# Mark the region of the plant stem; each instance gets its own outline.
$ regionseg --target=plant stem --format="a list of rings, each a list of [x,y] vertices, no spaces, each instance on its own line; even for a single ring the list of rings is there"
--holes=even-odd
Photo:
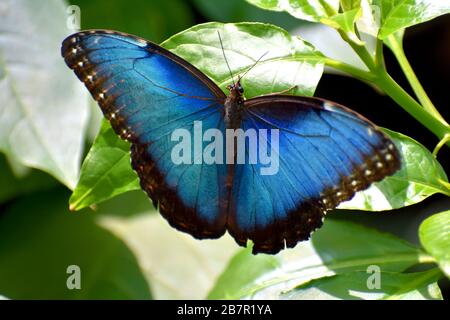
[[[447,133],[436,146],[434,150],[433,151],[433,155],[435,158],[442,147],[444,145],[450,141],[450,133]]]
[[[402,69],[407,79],[418,99],[424,108],[430,113],[442,122],[447,125],[448,124],[435,107],[429,98],[413,70],[405,54],[402,42],[394,35],[390,35],[387,40],[390,48],[394,54]]]
[[[346,63],[329,58],[325,58],[325,64],[328,66],[341,71],[345,73],[349,74],[361,80],[370,82],[374,82],[376,77],[371,73],[353,66]]]
[[[379,39],[377,39],[376,46],[376,51],[375,62],[377,66],[380,69],[384,69],[385,71],[385,64],[383,50],[383,41]]]
[[[440,113],[434,107],[432,112],[423,107],[392,79],[387,72],[383,62],[379,57],[382,53],[382,46],[377,42],[377,50],[375,58],[370,54],[366,47],[355,43],[343,32],[339,30],[340,37],[350,45],[360,58],[366,65],[374,77],[372,81],[406,111],[433,133],[441,140],[450,133],[450,127],[445,121],[441,121],[442,116],[435,116]],[[365,76],[359,69],[353,67],[351,68],[337,64],[336,66],[341,68],[345,67],[346,71],[358,77]],[[450,141],[446,141],[446,145],[450,147]]]
[[[431,114],[427,111],[401,87],[393,80],[387,72],[378,72],[375,83],[398,104],[418,121],[437,136],[440,140],[450,133],[450,127],[438,120]],[[450,142],[446,142],[448,146],[450,146]]]
[[[343,40],[345,41],[349,44],[358,55],[362,61],[363,61],[370,71],[377,69],[374,60],[372,56],[364,45],[361,45],[357,44],[350,39],[346,33],[340,30],[338,31]]]

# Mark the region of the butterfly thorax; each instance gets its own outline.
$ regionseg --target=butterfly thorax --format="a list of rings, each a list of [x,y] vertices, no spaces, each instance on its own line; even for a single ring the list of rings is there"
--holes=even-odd
[[[225,101],[224,106],[225,112],[224,117],[225,125],[227,129],[236,129],[240,128],[242,113],[244,102],[243,93],[243,89],[238,81],[236,84],[230,85],[227,87],[230,91],[230,94]]]

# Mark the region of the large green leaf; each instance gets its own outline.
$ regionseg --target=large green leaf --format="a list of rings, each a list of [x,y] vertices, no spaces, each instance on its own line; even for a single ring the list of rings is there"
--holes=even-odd
[[[302,95],[312,95],[322,74],[323,68],[323,56],[309,44],[296,37],[292,37],[284,30],[274,26],[257,23],[244,23],[232,24],[208,23],[193,27],[168,39],[163,46],[169,49],[192,63],[205,73],[223,89],[230,83],[231,79],[224,59],[217,32],[221,34],[227,58],[235,77],[244,72],[266,53],[264,57],[245,77],[242,81],[247,97],[285,90],[297,86],[294,93]],[[99,134],[82,166],[80,181],[70,201],[71,205],[74,210],[80,209],[100,202],[124,192],[138,188],[138,184],[135,173],[131,170],[128,144],[119,141],[109,126],[105,124]]]
[[[56,191],[39,193],[23,198],[3,213],[0,218],[0,294],[13,299],[150,299],[149,289],[135,258],[124,243],[97,225],[91,212],[82,212],[74,215],[68,211],[66,203],[67,191]],[[68,276],[67,268],[72,265],[79,266],[81,273],[81,290],[69,290],[66,285]]]
[[[250,249],[243,250],[231,262],[210,293],[209,298],[228,298],[232,299],[243,298],[279,299],[283,293],[311,280],[333,275],[358,271],[365,271],[368,266],[375,265],[379,266],[382,272],[401,272],[420,261],[421,254],[419,250],[408,243],[391,235],[348,222],[337,221],[327,218],[323,227],[313,234],[312,241],[300,243],[295,249],[287,249],[275,256],[266,257],[262,255],[253,256]],[[242,275],[243,270],[251,270],[249,275]],[[256,270],[253,275],[252,270]]]
[[[140,188],[138,178],[135,172],[131,169],[130,158],[130,144],[117,138],[115,133],[108,122],[104,119],[101,129],[82,166],[80,179],[69,201],[71,210],[78,210],[103,201],[122,193]]]
[[[123,217],[104,215],[100,221],[101,225],[112,232],[127,244],[136,257],[147,280],[151,285],[154,299],[203,299],[216,281],[219,276],[232,256],[239,248],[231,237],[227,235],[219,239],[198,241],[191,236],[173,229],[159,214],[153,214],[147,211],[139,215],[134,215],[130,217]]]
[[[374,184],[367,190],[356,193],[352,200],[343,203],[337,208],[342,209],[351,209],[375,211],[389,210],[399,208],[417,203],[436,193],[440,193],[450,195],[449,191],[442,182],[448,182],[446,174],[440,164],[426,148],[416,141],[406,136],[396,132],[384,129],[386,133],[390,136],[400,152],[402,159],[402,168],[394,175],[386,178],[380,182]]]
[[[334,28],[342,31],[347,34],[350,39],[357,43],[362,45],[363,43],[359,38],[355,30],[355,23],[361,15],[362,11],[361,10],[360,0],[289,0],[285,1],[281,0],[246,0],[249,2],[261,8],[274,11],[285,11],[289,13],[293,16],[300,19],[315,22],[320,22]]]
[[[261,8],[274,11],[285,11],[298,18],[304,20],[323,23],[342,30],[348,33],[353,40],[359,41],[352,29],[356,21],[361,30],[373,35],[378,35],[379,38],[384,39],[390,35],[407,27],[427,21],[439,16],[450,12],[450,0],[340,0],[246,0],[251,3]],[[356,15],[346,13],[352,11],[360,11],[362,15],[359,21],[359,13]],[[342,13],[346,17],[339,17]]]
[[[233,24],[207,23],[192,27],[170,38],[161,45],[195,65],[224,90],[231,81],[229,71],[225,62],[218,35],[219,31],[223,41],[224,50],[234,78],[246,71],[259,59],[263,57],[256,66],[252,68],[242,81],[247,98],[275,92],[279,92],[296,86],[292,94],[312,96],[323,72],[323,55],[312,47],[313,46],[297,37],[290,36],[288,32],[276,26],[258,23],[239,23]]]
[[[437,261],[440,267],[450,279],[450,211],[446,211],[441,213],[433,215],[425,220],[421,225],[419,229],[419,235],[421,243],[428,253],[432,255]]]
[[[425,272],[409,273],[399,273],[381,272],[375,276],[379,277],[380,284],[379,288],[368,285],[372,273],[364,272],[355,272],[336,275],[319,279],[313,280],[298,287],[286,292],[281,295],[282,299],[296,300],[299,299],[322,300],[337,299],[354,300],[393,299],[398,300],[402,299],[407,300],[442,300],[441,292],[437,283],[440,273],[435,268]]]
[[[44,5],[35,1],[17,0],[10,0],[1,2],[0,40],[0,151],[5,153],[11,159],[27,166],[43,170],[51,174],[69,187],[74,187],[78,177],[80,156],[82,152],[83,137],[88,115],[87,95],[76,78],[66,66],[60,55],[61,42],[70,31],[66,27],[65,2],[58,0],[48,2]]]
[[[390,35],[407,27],[427,21],[439,16],[450,12],[450,0],[372,0],[372,5],[380,8],[381,20],[381,26],[378,37],[383,39]]]

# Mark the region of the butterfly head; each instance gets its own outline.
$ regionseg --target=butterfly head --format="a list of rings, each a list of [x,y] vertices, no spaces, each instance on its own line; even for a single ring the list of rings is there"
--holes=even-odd
[[[234,83],[227,86],[227,88],[230,92],[230,97],[234,99],[243,101],[243,97],[244,89],[241,84],[240,82],[240,78],[238,78],[238,80]]]

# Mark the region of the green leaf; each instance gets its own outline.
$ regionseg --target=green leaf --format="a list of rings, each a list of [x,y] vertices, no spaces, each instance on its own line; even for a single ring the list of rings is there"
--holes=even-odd
[[[86,92],[64,63],[60,55],[61,42],[70,31],[66,27],[66,10],[64,1],[56,0],[43,5],[34,1],[3,1],[0,22],[0,99],[0,151],[5,153],[9,158],[27,166],[40,169],[49,173],[72,189],[77,181],[85,127],[88,116],[88,102]]]
[[[269,25],[257,23],[244,23],[232,24],[208,23],[192,27],[168,39],[162,45],[192,63],[205,73],[223,89],[230,83],[231,79],[224,59],[217,32],[220,31],[228,61],[235,77],[244,72],[266,53],[264,57],[245,77],[242,81],[247,97],[282,91],[297,86],[291,93],[309,96],[313,94],[323,71],[323,56],[309,44],[296,37],[292,37],[283,29]],[[139,188],[138,180],[130,165],[129,152],[129,144],[119,141],[119,139],[105,123],[82,166],[80,182],[70,200],[71,209],[77,210],[100,202],[122,193]]]
[[[339,0],[291,0],[287,1],[277,0],[270,1],[264,0],[246,0],[249,2],[261,8],[274,11],[285,11],[289,13],[293,16],[303,20],[322,23],[336,29],[341,30],[348,35],[351,40],[360,45],[364,44],[359,38],[355,30],[355,24],[361,15],[361,0],[344,0],[340,2]]]
[[[175,230],[158,214],[147,212],[127,218],[117,216],[103,215],[100,221],[102,226],[109,230],[125,242],[137,258],[147,280],[152,285],[152,293],[155,299],[204,299],[232,256],[239,248],[231,237],[227,235],[219,239],[200,241],[187,234]]]
[[[374,29],[377,29],[379,38],[384,39],[391,34],[407,27],[427,21],[439,16],[450,12],[450,0],[340,0],[248,0],[246,1],[264,9],[275,11],[285,11],[297,18],[308,21],[325,23],[337,28],[337,25],[329,24],[330,18],[354,9],[361,9],[364,11],[361,23],[362,30],[371,34],[375,33]],[[341,29],[344,25],[349,30],[350,23],[337,23]],[[347,17],[346,19],[340,18],[332,18],[334,19],[352,21]]]
[[[38,193],[22,199],[3,212],[0,219],[0,294],[13,299],[151,299],[148,287],[135,258],[124,243],[96,224],[94,216],[88,211],[77,214],[69,213],[66,203],[67,193],[64,189],[50,192]],[[67,289],[67,268],[72,265],[79,265],[81,273],[81,290],[71,290]]]
[[[233,24],[207,23],[192,27],[168,39],[162,45],[193,64],[201,70],[221,88],[226,92],[226,86],[232,82],[223,54],[218,35],[219,31],[223,41],[224,50],[234,78],[248,70],[258,59],[262,58],[256,66],[252,68],[242,81],[247,98],[285,90],[297,86],[291,93],[301,95],[312,96],[323,73],[324,56],[311,45],[297,37],[290,36],[288,32],[276,26],[258,23],[239,23]]]
[[[427,252],[435,258],[443,272],[450,278],[450,211],[446,211],[441,213],[433,215],[425,220],[420,226],[419,231],[419,236],[421,243]]]
[[[361,0],[340,0],[340,4],[343,11],[349,11],[355,9],[359,9],[361,6]]]
[[[427,149],[419,143],[411,138],[396,132],[384,129],[386,133],[390,136],[397,147],[402,157],[402,168],[392,176],[386,178],[380,182],[373,184],[369,189],[359,192],[349,201],[343,203],[337,208],[342,209],[350,209],[376,211],[389,210],[411,205],[422,201],[428,197],[436,193],[440,193],[450,195],[449,191],[442,182],[448,182],[447,177],[443,169],[439,163]]]
[[[281,299],[298,300],[296,299],[325,300],[335,299],[356,300],[370,300],[393,299],[398,300],[402,299],[407,300],[442,300],[442,296],[437,283],[440,274],[434,268],[428,271],[413,273],[399,273],[381,272],[377,275],[373,275],[367,272],[356,272],[341,274],[314,280],[304,284],[292,290],[286,292],[281,295]],[[379,288],[371,286],[370,279],[371,276],[379,276],[380,285]]]
[[[375,265],[379,266],[382,272],[401,272],[420,261],[420,251],[408,243],[389,234],[382,233],[353,223],[338,221],[327,218],[323,227],[313,234],[312,241],[300,243],[295,249],[287,249],[274,256],[252,255],[251,248],[246,249],[239,253],[231,262],[210,293],[211,298],[218,298],[236,299],[243,298],[266,299],[279,299],[283,293],[311,280],[343,273],[359,271],[365,271],[368,266]],[[256,270],[255,274],[244,276],[242,270]]]
[[[339,0],[287,0],[285,1],[281,0],[246,0],[246,1],[266,10],[279,11],[285,11],[289,13],[293,16],[300,19],[315,22],[320,22],[321,19],[325,17],[329,17],[335,14],[339,11]]]
[[[378,37],[383,39],[390,35],[407,27],[431,20],[436,17],[450,12],[450,0],[373,0],[372,5],[377,7],[380,9],[381,19],[381,26]]]
[[[355,30],[355,23],[361,14],[361,8],[357,8],[345,12],[334,15],[332,17],[326,18],[321,19],[321,22],[334,28],[339,29],[346,33],[352,41],[360,45],[365,45],[359,38]]]
[[[122,193],[140,188],[138,177],[131,167],[130,160],[130,145],[129,143],[119,139],[107,121],[103,120],[101,129],[82,166],[80,179],[69,201],[71,210],[78,210],[99,203]]]

